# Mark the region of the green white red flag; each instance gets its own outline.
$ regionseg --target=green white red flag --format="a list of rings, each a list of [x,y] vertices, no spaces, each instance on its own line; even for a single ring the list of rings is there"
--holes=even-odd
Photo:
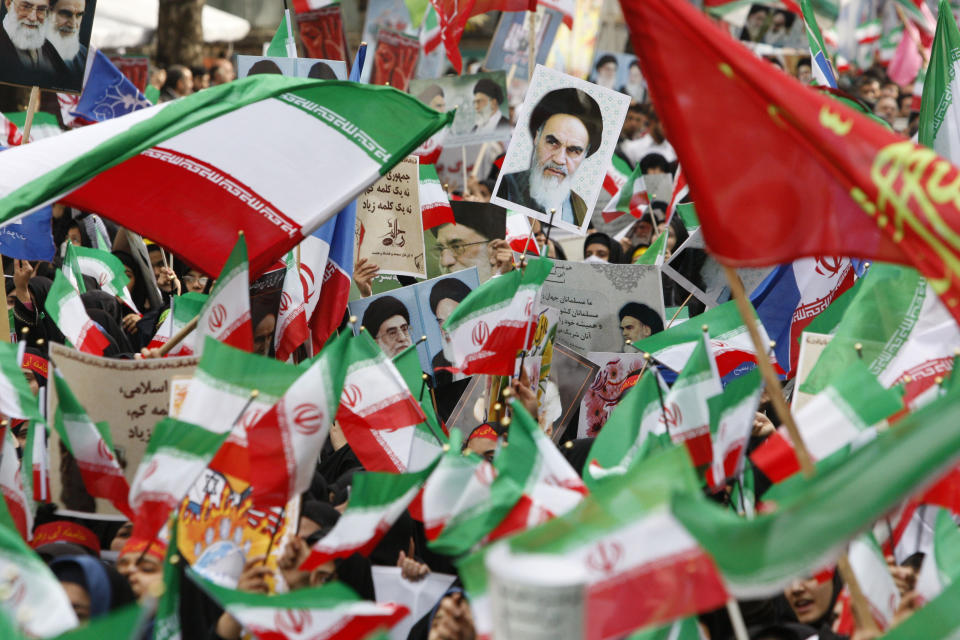
[[[710,436],[710,417],[707,400],[723,392],[723,388],[707,335],[703,333],[676,381],[664,399],[663,415],[667,433],[674,444],[683,443],[687,448],[696,467],[710,463],[714,457]]]
[[[925,604],[922,608],[911,615],[883,636],[885,640],[914,640],[918,638],[938,638],[948,640],[953,640],[960,636],[960,607],[957,607],[957,600],[960,596],[960,581],[955,581],[933,600]]]
[[[850,543],[847,554],[851,568],[861,588],[872,615],[880,630],[884,631],[890,628],[900,600],[900,594],[893,579],[881,549],[872,535],[868,533],[858,537]]]
[[[207,294],[188,292],[181,295],[172,297],[170,308],[150,342],[148,348],[159,348],[175,335],[195,317],[199,315],[208,298]],[[167,356],[187,356],[196,353],[197,332],[189,332],[183,340],[168,352]]]
[[[17,344],[3,341],[0,345],[0,414],[9,418],[29,420],[41,420],[37,398],[33,395],[18,361],[18,349]]]
[[[949,511],[938,507],[929,507],[937,510],[933,520],[933,533],[931,545],[925,549],[925,557],[916,580],[915,589],[925,603],[931,602],[960,577],[960,532]]]
[[[795,415],[798,430],[813,460],[822,460],[864,438],[871,438],[873,434],[871,427],[892,415],[902,408],[901,397],[896,390],[884,389],[863,362],[853,360],[847,368],[838,373],[832,384],[809,400]],[[755,466],[759,468],[774,482],[779,482],[800,470],[791,440],[783,426],[752,453],[751,458]]]
[[[442,446],[449,441],[432,404],[432,398],[427,388],[418,354],[417,345],[412,345],[393,358],[393,362],[410,391],[416,398],[426,418],[424,422],[417,424],[412,434],[412,445],[407,467],[408,472],[418,471],[432,464],[443,452]],[[419,501],[415,501],[411,508],[419,520]]]
[[[377,631],[389,629],[410,613],[405,606],[389,603],[378,603],[363,600],[349,587],[338,581],[319,587],[305,588],[282,594],[266,595],[224,588],[202,578],[191,569],[187,573],[252,635],[261,640],[362,640]]]
[[[45,302],[46,311],[72,346],[79,351],[102,357],[105,348],[111,343],[89,317],[77,291],[61,272],[57,272]]]
[[[350,336],[341,335],[325,348],[290,386],[276,404],[271,407],[253,424],[246,428],[249,473],[248,480],[252,486],[253,501],[259,507],[284,506],[292,498],[309,489],[322,448],[337,410],[345,374],[345,363]]]
[[[304,297],[304,280],[300,273],[299,265],[293,252],[288,252],[285,261],[286,268],[278,311],[275,333],[275,346],[277,359],[286,362],[293,352],[309,338],[310,333],[306,315],[306,309]]]
[[[923,81],[923,95],[920,112],[918,138],[920,144],[926,145],[954,164],[960,164],[960,105],[954,103],[956,95],[960,95],[960,79],[957,74],[960,69],[960,33],[950,3],[941,0],[936,30],[929,62]]]
[[[670,511],[670,495],[699,494],[699,482],[684,451],[674,448],[631,469],[625,476],[601,487],[571,512],[511,538],[487,552],[488,587],[495,626],[506,612],[499,610],[498,600],[517,587],[516,582],[537,579],[541,591],[549,589],[557,572],[568,570],[583,584],[584,612],[581,635],[587,640],[617,639],[634,630],[721,607],[729,597],[713,560]],[[542,575],[522,576],[527,563],[536,563],[545,569]]]
[[[0,610],[28,636],[48,638],[75,628],[79,624],[71,603],[58,580],[43,561],[24,541],[17,533],[0,525],[0,574],[6,597],[0,600]]]
[[[418,432],[417,425],[425,421],[426,417],[395,365],[383,352],[367,331],[363,329],[357,337],[346,336],[347,347],[342,366],[346,371],[336,419],[353,451],[367,470],[399,473],[407,470],[413,445]]]
[[[129,486],[115,455],[109,437],[109,426],[105,423],[95,424],[75,396],[64,378],[57,373],[53,376],[58,400],[54,422],[54,426],[62,441],[76,461],[85,488],[91,496],[108,500],[119,511],[132,520],[134,516],[128,502]]]
[[[706,475],[708,486],[715,490],[722,488],[726,480],[739,476],[743,469],[746,448],[751,434],[762,391],[762,381],[758,370],[754,369],[743,376],[732,381],[724,388],[723,393],[708,400],[711,438],[713,445],[712,461]]]
[[[452,119],[453,114],[438,114],[410,96],[391,88],[317,80],[253,76],[48,139],[39,146],[25,145],[6,151],[0,159],[0,223],[10,221],[52,201],[95,212],[170,248],[204,273],[217,274],[230,254],[239,229],[248,233],[250,272],[257,274],[276,261]],[[199,224],[202,220],[203,233],[183,233]]]
[[[442,224],[454,222],[453,212],[446,193],[442,186],[434,164],[427,164],[420,162],[419,167],[419,193],[423,226],[425,230]]]
[[[77,247],[68,242],[67,251],[68,255],[72,254],[75,263],[81,274],[93,278],[101,289],[119,298],[132,310],[139,313],[128,290],[129,278],[126,274],[123,263],[115,256],[108,251],[84,247]],[[78,280],[78,284],[82,283],[82,278]]]
[[[251,316],[249,290],[249,273],[245,235],[241,233],[217,280],[201,312],[197,327],[197,346],[203,348],[203,336],[209,336],[220,342],[247,351],[253,351],[253,330]]]
[[[627,162],[616,155],[611,157],[611,162],[604,177],[603,188],[611,197],[615,196],[622,186],[627,180],[631,174],[632,170]]]
[[[779,265],[805,256],[844,256],[914,265],[926,277],[955,320],[960,318],[960,203],[938,186],[953,183],[959,171],[929,149],[914,144],[836,100],[809,89],[739,45],[689,3],[653,0],[624,4],[624,15],[657,111],[689,179],[707,248],[721,263],[738,267]],[[730,121],[753,122],[752,136],[746,141]],[[805,232],[796,233],[797,202],[803,202]],[[725,164],[724,152],[736,147],[744,161]],[[763,187],[741,177],[763,175]],[[748,240],[741,231],[755,227]],[[754,225],[761,215],[766,224]],[[795,178],[803,174],[802,186]]]
[[[492,278],[470,293],[449,316],[444,324],[452,355],[452,365],[467,375],[482,373],[496,375],[514,375],[517,356],[532,339],[537,317],[535,311],[540,289],[553,267],[553,261],[544,257],[529,260],[525,269],[515,269],[496,278]]]
[[[9,426],[2,426],[0,430],[0,482],[0,488],[10,520],[4,524],[12,525],[24,540],[32,540],[34,516],[31,501],[27,498],[20,471],[20,463],[17,453],[17,445]]]
[[[397,520],[403,514],[420,491],[439,461],[439,459],[425,469],[411,473],[400,474],[367,472],[355,474],[352,481],[350,499],[346,509],[331,531],[313,545],[309,556],[299,568],[303,571],[312,570],[333,559],[347,557],[355,553],[369,555]]]
[[[602,217],[605,222],[610,222],[619,218],[623,215],[629,214],[638,219],[642,217],[646,211],[649,204],[649,198],[639,164],[630,174],[602,211]]]

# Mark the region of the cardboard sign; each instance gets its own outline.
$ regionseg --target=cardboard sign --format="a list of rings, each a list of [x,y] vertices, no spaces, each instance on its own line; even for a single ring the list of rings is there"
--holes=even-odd
[[[417,156],[409,156],[363,192],[357,200],[355,254],[358,261],[364,258],[378,265],[381,273],[426,278],[427,274],[424,252],[423,228],[419,197],[419,162]]]
[[[281,75],[289,77],[348,80],[346,62],[339,60],[304,58],[286,58],[263,56],[236,55],[237,77],[244,78],[251,75],[268,74]]]
[[[834,335],[809,332],[801,333],[800,345],[791,410],[796,413],[816,395],[801,391],[801,387],[809,376],[824,350],[833,338]]]
[[[86,354],[59,344],[50,343],[50,358],[58,373],[62,375],[81,404],[94,422],[107,422],[117,456],[128,482],[132,481],[156,423],[168,415],[173,377],[192,376],[198,362],[198,357],[187,357],[135,360],[107,359]],[[54,385],[49,385],[48,406],[50,445],[52,500],[67,509],[114,514],[118,513],[108,501],[97,499],[93,510],[93,499],[87,494],[77,474],[62,475],[65,451],[52,425],[58,403]]]
[[[577,434],[577,438],[596,437],[603,426],[624,395],[633,386],[624,384],[630,377],[640,372],[644,367],[645,360],[642,353],[622,353],[592,352],[585,355],[593,362],[599,366],[599,370],[582,399]]]

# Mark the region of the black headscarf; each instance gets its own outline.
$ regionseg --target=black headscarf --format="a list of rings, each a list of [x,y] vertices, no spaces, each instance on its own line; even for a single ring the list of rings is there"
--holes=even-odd
[[[587,236],[584,242],[584,255],[588,246],[592,244],[602,244],[608,248],[609,255],[608,262],[613,264],[622,263],[622,249],[619,243],[615,241],[607,234],[600,232],[596,232]]]
[[[46,314],[45,303],[53,282],[45,277],[35,276],[30,279],[27,286],[32,298],[33,309],[28,309],[18,298],[14,305],[15,329],[18,335],[22,335],[22,331],[25,326],[29,331],[26,337],[28,346],[36,347],[44,356],[48,351],[48,345],[50,341],[64,343],[65,339],[55,322]],[[44,345],[38,345],[38,340],[45,340]]]
[[[89,291],[80,296],[90,318],[103,329],[106,336],[111,342],[111,346],[105,349],[104,356],[115,357],[122,354],[128,354],[133,352],[133,348],[129,339],[122,326],[122,310],[115,296],[102,291]]]
[[[112,252],[125,266],[131,270],[134,275],[135,282],[130,292],[132,299],[137,308],[142,311],[148,307],[146,303],[148,299],[146,283],[144,281],[144,277],[134,257],[128,252],[116,250]]]

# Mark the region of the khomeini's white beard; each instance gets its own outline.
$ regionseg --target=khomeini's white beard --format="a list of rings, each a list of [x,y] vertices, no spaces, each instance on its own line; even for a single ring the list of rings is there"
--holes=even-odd
[[[544,175],[544,169],[549,167],[565,171],[563,167],[549,162],[542,165],[534,158],[533,169],[529,175],[529,189],[531,198],[543,208],[544,212],[548,212],[552,209],[556,209],[558,213],[562,213],[562,206],[570,194],[572,181],[569,174],[561,178]]]
[[[65,35],[59,30],[52,26],[48,30],[47,37],[65,62],[73,59],[78,54],[80,49],[79,34],[77,31],[72,32]]]
[[[45,37],[45,33],[42,23],[38,22],[33,23],[28,21],[19,21],[14,11],[8,11],[3,20],[3,26],[15,48],[22,50],[37,50],[42,48]],[[25,23],[32,26],[36,26],[38,28],[29,28]]]

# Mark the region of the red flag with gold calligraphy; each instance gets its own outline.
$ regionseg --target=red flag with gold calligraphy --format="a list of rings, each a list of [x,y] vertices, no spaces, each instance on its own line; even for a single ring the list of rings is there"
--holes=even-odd
[[[709,250],[719,261],[735,267],[765,266],[817,255],[839,255],[910,264],[924,274],[956,319],[960,317],[960,171],[930,150],[912,143],[835,100],[805,86],[741,46],[689,3],[666,0],[621,3],[656,110],[684,168]]]
[[[446,50],[448,58],[457,73],[461,73],[462,61],[458,47],[467,21],[470,17],[492,11],[536,11],[537,5],[537,0],[430,0],[438,15],[442,40]],[[431,48],[425,48],[426,53],[431,52]]]

